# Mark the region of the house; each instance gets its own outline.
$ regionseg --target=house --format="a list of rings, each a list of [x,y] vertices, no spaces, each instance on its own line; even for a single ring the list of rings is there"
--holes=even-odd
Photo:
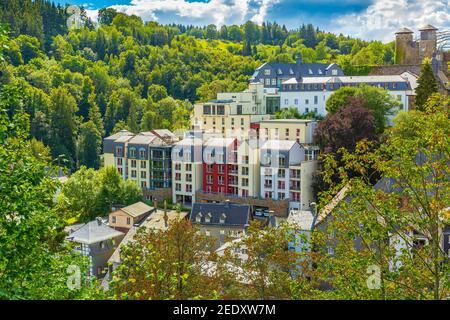
[[[194,203],[190,216],[190,220],[194,225],[198,225],[200,228],[200,232],[215,239],[215,249],[217,249],[230,239],[241,238],[245,233],[245,231],[249,225],[251,218],[251,211],[249,205],[241,205],[227,202],[225,203]]]
[[[196,201],[196,192],[202,189],[203,172],[202,149],[203,139],[197,135],[197,132],[187,132],[184,139],[174,144],[172,151],[172,170],[173,174],[172,195],[172,203],[179,203],[185,206],[189,206]],[[201,132],[199,135],[202,136]]]
[[[119,209],[115,211],[110,213],[109,218],[109,225],[113,228],[121,231],[126,233],[133,225],[138,224],[152,213],[155,209],[142,202],[138,202],[134,204],[126,207],[124,207]]]
[[[76,231],[70,233],[66,238],[68,240],[76,244],[74,251],[90,258],[90,264],[89,275],[97,277],[104,275],[107,262],[120,243],[124,236],[124,233],[114,229],[106,225],[101,218],[97,218],[97,219],[77,228]]]
[[[170,227],[171,222],[182,219],[187,219],[189,213],[185,212],[178,212],[174,210],[166,211],[167,210],[156,209],[148,216],[138,224],[132,226],[119,245],[109,259],[107,263],[108,267],[108,271],[102,281],[102,287],[106,289],[109,287],[109,283],[112,279],[112,275],[113,271],[117,269],[121,262],[120,252],[123,247],[133,241],[135,237],[138,230],[139,229],[143,228],[147,230],[156,230],[163,231]]]
[[[251,83],[262,83],[266,89],[280,88],[282,82],[292,78],[299,79],[306,77],[312,77],[317,78],[335,76],[345,76],[343,71],[337,64],[321,64],[317,63],[307,64],[302,63],[302,59],[301,54],[297,54],[295,63],[265,63],[256,70],[251,78]]]
[[[166,129],[162,129],[136,134],[123,130],[104,139],[103,157],[105,166],[113,166],[118,170],[124,180],[129,179],[135,182],[138,186],[142,188],[144,196],[148,201],[162,201],[171,198],[172,186],[172,174],[171,153],[172,145],[179,140],[173,133]]]
[[[288,108],[297,108],[300,114],[312,112],[322,116],[327,116],[326,103],[333,93],[343,87],[354,87],[363,84],[386,89],[393,98],[399,101],[401,105],[400,110],[409,111],[409,96],[411,95],[412,87],[409,79],[411,75],[406,76],[398,75],[372,75],[370,76],[340,76],[318,77],[306,77],[299,80],[294,78],[284,81],[280,88],[281,109]]]

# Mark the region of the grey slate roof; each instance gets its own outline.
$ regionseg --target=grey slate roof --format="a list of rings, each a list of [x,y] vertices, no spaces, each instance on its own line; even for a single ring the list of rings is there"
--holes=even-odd
[[[119,236],[123,235],[123,233],[112,228],[108,226],[100,219],[97,219],[86,224],[76,231],[70,234],[67,238],[68,240],[84,244],[91,244],[115,238]]]
[[[191,223],[198,223],[196,219],[199,214],[201,214],[201,225],[212,225],[235,226],[239,226],[244,227],[249,224],[250,218],[250,205],[243,205],[228,203],[194,203],[191,212],[190,217]],[[220,224],[220,219],[223,214],[225,218],[224,223]],[[211,218],[209,223],[204,219],[210,214]]]

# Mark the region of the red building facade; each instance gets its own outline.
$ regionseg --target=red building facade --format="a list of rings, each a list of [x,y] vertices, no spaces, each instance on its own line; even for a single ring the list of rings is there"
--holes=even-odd
[[[238,140],[234,138],[212,138],[205,143],[203,150],[203,192],[208,193],[213,193],[237,195],[238,193],[238,171],[237,156]]]

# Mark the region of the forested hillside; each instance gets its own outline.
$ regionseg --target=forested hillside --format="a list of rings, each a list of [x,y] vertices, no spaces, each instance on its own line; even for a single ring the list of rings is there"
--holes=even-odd
[[[392,63],[393,45],[354,39],[321,31],[311,25],[304,25],[294,31],[274,23],[266,23],[261,26],[248,22],[241,26],[210,26],[201,27],[174,25],[160,25],[154,22],[145,23],[137,16],[127,16],[110,9],[100,10],[98,28],[81,12],[86,27],[75,30],[68,30],[65,22],[68,16],[63,8],[42,0],[36,1],[0,0],[0,21],[9,29],[9,40],[5,41],[4,62],[1,66],[0,86],[20,86],[25,94],[24,108],[30,115],[30,130],[38,152],[44,154],[51,153],[53,158],[63,155],[66,165],[73,169],[83,165],[99,167],[98,157],[101,151],[102,137],[123,128],[136,132],[156,128],[180,129],[188,127],[193,103],[214,98],[218,91],[244,90],[255,68],[267,61],[293,62],[294,56],[300,51],[304,62],[337,62],[350,74],[360,72],[352,66]],[[11,116],[16,111],[9,110]],[[46,149],[40,142],[51,149]]]

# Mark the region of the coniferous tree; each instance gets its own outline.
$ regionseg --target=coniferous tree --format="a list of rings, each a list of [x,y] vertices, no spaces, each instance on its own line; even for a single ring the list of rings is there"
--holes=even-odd
[[[438,92],[438,87],[436,79],[430,64],[430,62],[427,58],[424,62],[422,70],[418,80],[418,86],[416,89],[416,98],[415,105],[418,110],[424,111],[428,98],[433,94]]]

